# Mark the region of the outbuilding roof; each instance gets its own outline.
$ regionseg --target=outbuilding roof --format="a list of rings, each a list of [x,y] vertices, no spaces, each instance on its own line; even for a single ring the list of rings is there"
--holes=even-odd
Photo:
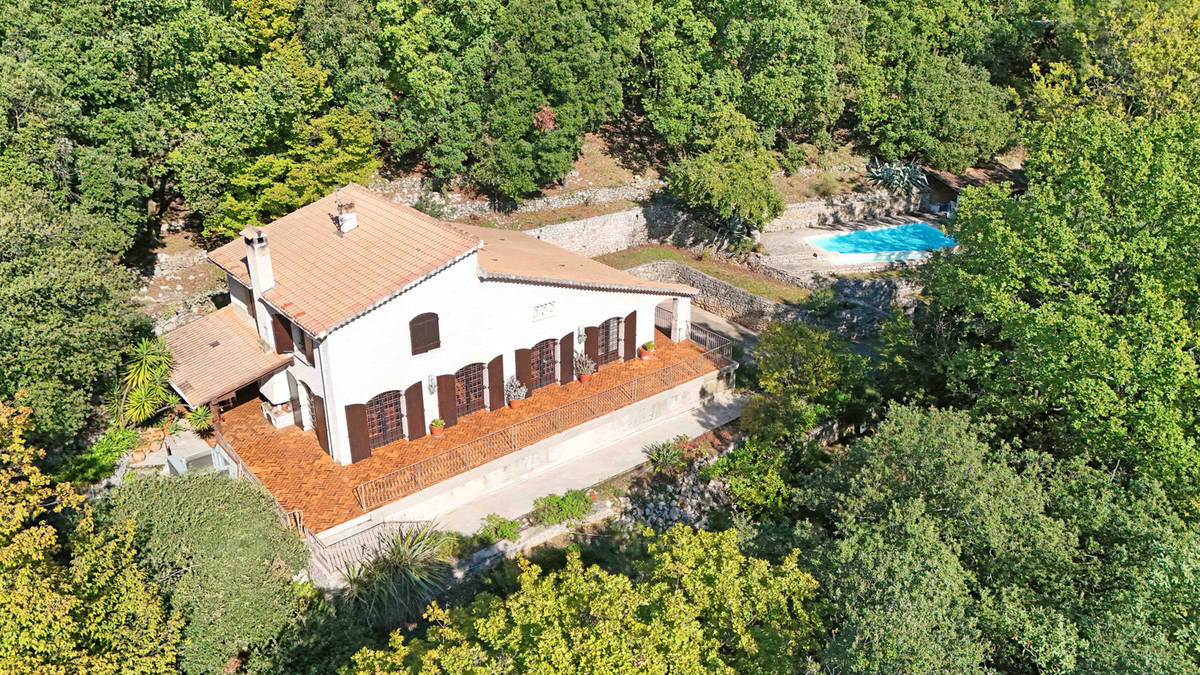
[[[166,333],[163,337],[173,356],[173,366],[169,379],[171,384],[189,406],[193,408],[228,395],[240,388],[289,365],[294,358],[289,355],[282,355],[260,345],[256,328],[248,319],[239,315],[233,306],[229,305],[203,317]]]

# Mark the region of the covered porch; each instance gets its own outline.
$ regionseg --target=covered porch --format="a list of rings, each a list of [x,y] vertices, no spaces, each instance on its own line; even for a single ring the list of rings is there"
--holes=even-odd
[[[374,449],[371,456],[349,465],[338,465],[320,447],[314,433],[295,426],[276,429],[263,416],[259,401],[251,400],[224,411],[217,440],[241,470],[251,474],[273,494],[285,511],[296,512],[306,526],[317,533],[358,517],[370,511],[624,407],[719,370],[733,368],[729,341],[696,327],[689,329],[688,340],[673,342],[664,333],[657,336],[658,347],[650,359],[615,362],[602,366],[588,383],[549,384],[535,390],[521,407],[474,412],[461,418],[441,436],[395,441]]]

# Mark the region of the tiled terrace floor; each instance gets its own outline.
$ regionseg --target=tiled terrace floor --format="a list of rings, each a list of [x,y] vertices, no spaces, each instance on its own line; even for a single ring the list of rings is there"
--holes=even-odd
[[[612,363],[602,367],[587,384],[550,385],[534,391],[521,407],[478,412],[462,418],[439,439],[428,436],[412,441],[402,440],[374,449],[371,457],[347,466],[338,465],[319,447],[314,433],[292,426],[277,430],[263,417],[259,401],[253,400],[221,413],[222,435],[286,511],[302,509],[305,524],[316,533],[363,514],[353,491],[356,485],[571,402],[611,388],[704,353],[700,347],[689,341],[672,343],[660,337],[652,359]],[[696,375],[716,370],[718,363],[715,359]]]

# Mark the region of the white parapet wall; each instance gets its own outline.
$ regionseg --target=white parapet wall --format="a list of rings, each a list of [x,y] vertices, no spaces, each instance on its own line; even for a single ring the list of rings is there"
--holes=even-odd
[[[533,477],[556,469],[669,421],[691,414],[698,424],[697,429],[710,429],[735,419],[741,405],[734,408],[719,404],[710,406],[718,395],[728,398],[732,371],[728,369],[706,375],[630,405],[427,488],[409,496],[383,506],[361,517],[322,532],[319,537],[325,544],[331,544],[376,522],[392,520],[403,521],[438,520],[458,508],[482,497],[521,484]],[[643,456],[638,455],[605,465],[607,474],[588,484],[622,473],[645,461]],[[586,485],[563,485],[557,492]],[[531,499],[540,495],[525,495]]]

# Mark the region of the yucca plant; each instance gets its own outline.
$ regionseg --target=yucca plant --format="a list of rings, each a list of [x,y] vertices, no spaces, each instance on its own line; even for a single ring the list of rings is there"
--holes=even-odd
[[[211,409],[206,405],[202,405],[189,412],[186,417],[189,424],[194,431],[206,431],[212,428],[213,419]]]
[[[167,382],[172,364],[172,356],[165,342],[161,337],[140,340],[131,355],[117,395],[117,409],[122,426],[142,424],[161,412],[178,404],[179,400],[169,388]]]
[[[439,531],[431,522],[404,528],[389,538],[374,555],[370,555],[344,572],[347,585],[342,597],[343,602],[373,626],[383,629],[390,629],[419,616],[430,600],[447,585],[450,578],[450,554],[452,539],[448,533]]]

